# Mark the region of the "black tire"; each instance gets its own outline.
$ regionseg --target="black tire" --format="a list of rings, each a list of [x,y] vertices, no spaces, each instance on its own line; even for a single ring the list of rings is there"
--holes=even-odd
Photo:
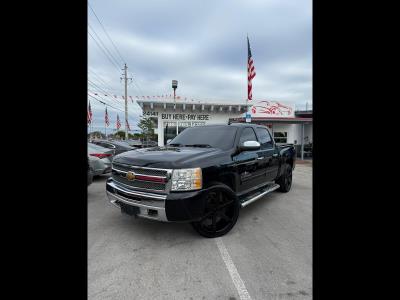
[[[237,198],[230,197],[223,189],[212,189],[206,196],[206,207],[204,215],[202,219],[196,222],[192,222],[191,224],[196,231],[201,235],[208,238],[213,238],[225,235],[227,233],[233,228],[237,221],[239,214],[240,204]]]
[[[288,164],[285,164],[284,169],[285,167],[284,172],[280,178],[275,182],[280,185],[279,189],[277,189],[281,192],[286,193],[290,191],[292,183],[292,166]]]

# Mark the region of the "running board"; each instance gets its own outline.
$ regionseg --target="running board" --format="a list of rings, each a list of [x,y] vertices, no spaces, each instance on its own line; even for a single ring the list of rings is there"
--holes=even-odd
[[[241,203],[241,207],[244,207],[255,201],[259,199],[265,195],[279,188],[281,186],[278,184],[273,184],[269,186],[265,189],[265,190],[253,197],[248,199],[246,199]]]

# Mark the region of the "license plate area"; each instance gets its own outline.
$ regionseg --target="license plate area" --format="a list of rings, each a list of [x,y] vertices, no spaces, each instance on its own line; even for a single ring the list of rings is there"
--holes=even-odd
[[[139,214],[140,214],[140,209],[139,207],[123,204],[121,202],[121,210],[122,212],[131,216],[135,216]]]

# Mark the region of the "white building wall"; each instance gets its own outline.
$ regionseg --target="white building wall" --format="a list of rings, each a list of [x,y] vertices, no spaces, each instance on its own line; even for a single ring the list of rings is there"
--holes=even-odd
[[[305,133],[304,134],[305,138],[309,137],[307,138],[309,139],[305,139],[306,143],[310,142],[311,144],[313,140],[313,137],[312,124],[307,124],[304,129]]]
[[[217,106],[211,112],[209,107],[202,110],[201,104],[195,104],[195,110],[193,110],[193,104],[187,104],[185,110],[179,107],[175,110],[168,108],[165,111],[163,108],[145,109],[144,113],[150,112],[151,113],[157,113],[157,116],[151,115],[158,118],[158,126],[157,130],[158,136],[158,145],[163,147],[164,143],[164,122],[182,122],[189,123],[193,126],[205,125],[222,124],[228,124],[229,118],[237,118],[241,115],[235,109],[236,106],[232,106],[231,112],[226,108],[221,112]]]
[[[203,110],[201,104],[195,104],[195,110],[193,110],[193,104],[189,102],[184,110],[180,107],[175,110],[169,106],[165,110],[161,107],[154,107],[154,109],[148,108],[144,109],[144,113],[149,113],[153,114],[152,117],[158,117],[158,127],[155,131],[158,135],[158,146],[164,146],[164,122],[191,122],[193,126],[197,125],[228,124],[229,118],[238,118],[241,114],[236,111],[235,105],[232,106],[231,112],[226,108],[221,112],[218,106],[214,107],[213,111],[208,107]],[[287,143],[293,143],[301,144],[302,124],[283,124],[275,123],[273,125],[272,132],[280,131],[287,132]],[[312,124],[306,124],[304,130],[304,136],[309,138],[305,143],[312,142]],[[153,115],[157,112],[157,116]],[[181,116],[185,119],[180,119]]]
[[[272,132],[287,132],[287,143],[294,143],[294,140],[297,139],[297,124],[273,124]]]
[[[312,142],[312,124],[305,124],[304,127],[304,141],[307,145],[310,142]],[[294,132],[295,132],[295,135],[294,140],[297,140],[297,144],[301,144],[302,128],[302,124],[295,124],[296,128]]]

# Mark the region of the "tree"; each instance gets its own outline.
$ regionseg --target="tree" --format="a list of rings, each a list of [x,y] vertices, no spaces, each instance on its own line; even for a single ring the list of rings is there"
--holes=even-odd
[[[154,123],[152,119],[148,117],[144,116],[142,116],[138,124],[138,127],[142,130],[143,136],[147,141],[150,135],[150,139],[154,133]]]
[[[120,139],[124,139],[125,137],[125,132],[121,130],[117,131],[114,135],[116,137]]]
[[[122,130],[118,131],[112,135],[117,139],[124,140],[125,138],[125,131],[120,131]],[[128,139],[133,139],[137,138],[136,139],[140,138],[140,136],[141,135],[136,133],[134,134],[128,133]],[[137,136],[138,134],[139,136]]]
[[[95,131],[88,134],[89,139],[90,138],[98,138],[102,139],[105,138],[105,134],[99,131]]]

